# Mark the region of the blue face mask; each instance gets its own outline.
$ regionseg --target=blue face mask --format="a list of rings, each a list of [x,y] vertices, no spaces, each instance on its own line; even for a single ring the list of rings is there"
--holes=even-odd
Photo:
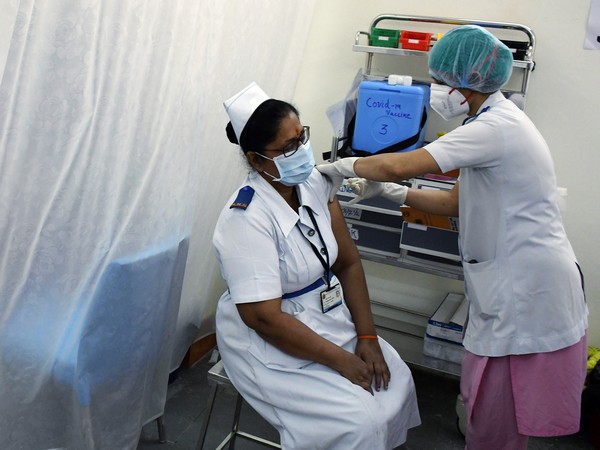
[[[258,153],[261,156],[274,162],[279,172],[279,179],[264,171],[265,174],[277,181],[287,186],[295,186],[306,181],[312,172],[315,165],[314,157],[310,141],[308,141],[304,144],[299,146],[297,151],[290,156],[280,155],[274,158],[270,158]]]

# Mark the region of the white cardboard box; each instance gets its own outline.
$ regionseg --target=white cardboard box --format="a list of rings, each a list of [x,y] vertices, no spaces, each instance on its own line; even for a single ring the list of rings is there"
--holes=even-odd
[[[467,317],[468,309],[468,302],[463,294],[448,293],[440,305],[428,321],[426,329],[426,334],[437,339],[442,339],[457,344],[462,344]]]
[[[457,364],[461,364],[465,353],[465,348],[460,344],[441,339],[438,339],[425,335],[424,342],[423,353],[428,356],[443,360],[452,362]]]

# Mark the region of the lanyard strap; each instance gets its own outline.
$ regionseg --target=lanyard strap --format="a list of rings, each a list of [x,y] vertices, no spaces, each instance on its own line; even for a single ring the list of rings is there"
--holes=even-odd
[[[320,277],[314,282],[308,286],[296,291],[289,293],[285,293],[282,295],[282,299],[288,299],[297,297],[318,288],[326,283],[326,279],[324,277]],[[333,275],[330,271],[327,280],[330,280]]]
[[[480,112],[473,116],[468,117],[463,121],[462,125],[465,125],[471,122],[477,118],[477,117],[483,113],[487,112],[490,108],[490,106],[487,106]]]
[[[302,235],[307,241],[310,245],[312,250],[319,260],[324,269],[324,279],[327,284],[327,288],[330,289],[330,268],[329,253],[326,245],[312,211],[310,207],[305,207],[308,213],[319,238],[323,246],[323,251],[325,255],[325,259],[321,254],[317,248],[304,234],[300,228],[298,221],[297,225]]]

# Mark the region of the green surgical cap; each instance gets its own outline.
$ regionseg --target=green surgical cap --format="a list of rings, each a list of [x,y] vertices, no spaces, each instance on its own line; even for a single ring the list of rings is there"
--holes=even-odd
[[[431,49],[429,59],[429,74],[435,79],[455,88],[465,88],[484,93],[489,93],[499,90],[510,78],[512,71],[513,57],[509,48],[488,31],[481,27],[473,25],[464,25],[451,30],[442,37]]]

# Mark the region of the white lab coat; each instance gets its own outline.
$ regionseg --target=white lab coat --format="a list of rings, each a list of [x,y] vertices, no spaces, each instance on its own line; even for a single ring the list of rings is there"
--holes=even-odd
[[[459,190],[460,246],[464,270],[466,295],[470,301],[469,317],[464,343],[466,350],[481,356],[500,356],[554,351],[577,343],[586,332],[588,311],[584,297],[581,278],[574,253],[564,230],[558,204],[557,186],[553,163],[547,144],[529,118],[499,92],[495,92],[485,101],[474,120],[450,132],[425,147],[444,172],[460,168]]]
[[[279,297],[284,293],[294,292],[307,286],[323,275],[324,269],[308,243],[307,238],[319,249],[322,245],[305,209],[300,207],[300,217],[263,178],[253,171],[244,183],[256,191],[246,210],[228,207],[237,198],[235,193],[222,212],[215,230],[213,241],[221,268],[229,289],[219,300],[217,311],[217,340],[226,370],[233,383],[251,405],[279,431],[283,448],[298,450],[335,449],[391,449],[405,442],[407,429],[420,424],[414,385],[410,372],[395,350],[381,338],[380,344],[391,373],[391,380],[387,392],[382,389],[373,396],[328,367],[289,355],[269,344],[242,322],[235,303],[252,302]],[[320,295],[321,287],[295,298],[282,300],[282,310],[293,315],[323,337],[352,352],[356,344],[356,329],[345,303],[327,313],[322,313]],[[337,256],[337,245],[332,231],[327,201],[330,183],[315,169],[308,181],[297,187],[301,205],[311,206],[333,263]],[[304,237],[296,224],[299,219]],[[332,284],[339,283],[334,276]]]

